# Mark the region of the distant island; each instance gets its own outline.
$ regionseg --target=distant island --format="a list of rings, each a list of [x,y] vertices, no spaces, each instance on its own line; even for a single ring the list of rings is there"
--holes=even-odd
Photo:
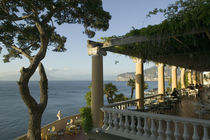
[[[147,81],[157,81],[158,75],[157,66],[152,66],[154,67],[151,67],[147,69],[144,70],[144,80]],[[124,73],[117,75],[116,80],[117,81],[129,81],[127,80],[135,78],[135,72],[128,72]],[[170,79],[171,75],[171,68],[169,66],[165,66],[164,71],[165,79],[166,81]],[[178,67],[177,71],[177,75],[179,79],[180,74],[180,70]]]

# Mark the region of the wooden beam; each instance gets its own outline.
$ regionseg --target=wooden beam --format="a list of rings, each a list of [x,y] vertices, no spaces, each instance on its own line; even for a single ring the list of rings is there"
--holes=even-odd
[[[117,39],[115,39],[108,41],[103,42],[103,47],[101,48],[104,48],[116,46],[125,45],[129,44],[138,43],[150,41],[159,40],[163,40],[171,38],[189,35],[193,34],[197,34],[207,32],[209,32],[209,30],[205,29],[201,29],[199,30],[193,30],[189,32],[186,32],[182,34],[172,35],[163,35],[147,37],[143,36],[134,36],[124,37]]]
[[[210,33],[208,32],[206,32],[207,35],[209,40],[210,40]]]

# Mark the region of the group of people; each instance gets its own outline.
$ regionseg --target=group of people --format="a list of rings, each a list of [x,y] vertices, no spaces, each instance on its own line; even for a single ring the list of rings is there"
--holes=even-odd
[[[203,90],[203,88],[202,84],[197,84],[193,85],[195,84],[189,84],[191,85],[187,86],[187,88],[192,89],[197,89],[201,91]]]

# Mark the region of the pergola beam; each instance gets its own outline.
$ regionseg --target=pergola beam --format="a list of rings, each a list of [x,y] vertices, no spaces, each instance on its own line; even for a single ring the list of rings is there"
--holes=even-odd
[[[142,36],[132,36],[119,38],[103,42],[103,47],[101,48],[107,48],[117,46],[126,45],[136,43],[146,42],[150,41],[159,40],[165,40],[171,38],[176,38],[182,36],[198,34],[205,33],[209,33],[209,29],[202,29],[198,30],[192,30],[192,31],[181,34],[173,35],[161,35],[148,37]]]

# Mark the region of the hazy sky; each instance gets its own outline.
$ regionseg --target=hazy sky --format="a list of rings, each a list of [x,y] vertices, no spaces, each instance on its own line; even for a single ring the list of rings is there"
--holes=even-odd
[[[87,43],[88,37],[83,33],[84,29],[82,25],[66,25],[57,26],[57,32],[67,37],[66,48],[68,49],[65,53],[60,53],[52,52],[50,46],[46,56],[43,61],[49,80],[91,80],[91,57],[87,53]],[[150,18],[146,18],[147,13],[155,8],[165,8],[176,0],[103,0],[103,8],[111,14],[112,18],[110,21],[109,29],[105,32],[100,31],[96,32],[96,36],[90,40],[98,41],[102,37],[106,37],[114,35],[123,35],[128,32],[133,28],[141,28],[146,26],[160,23],[164,18],[162,15],[153,16]],[[116,75],[126,72],[135,72],[135,65],[129,57],[117,54],[109,53],[108,51],[108,55],[104,57],[104,80],[111,80],[115,79]],[[5,51],[0,54],[1,61],[0,62],[0,80],[18,80],[19,76],[19,71],[22,66],[28,67],[28,63],[27,59],[18,60],[20,59],[13,60],[9,63],[3,63],[2,58]],[[155,64],[151,63],[144,64],[144,68],[150,67]],[[37,79],[39,74],[35,74],[36,76],[32,79]],[[115,65],[115,60],[119,61],[119,63]]]

